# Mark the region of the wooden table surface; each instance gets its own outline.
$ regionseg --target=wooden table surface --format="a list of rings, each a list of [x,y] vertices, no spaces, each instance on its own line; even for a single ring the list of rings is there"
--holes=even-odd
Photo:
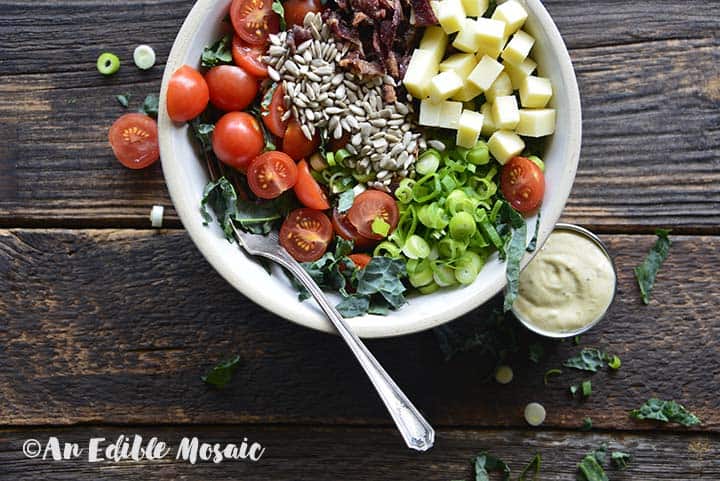
[[[547,356],[537,365],[520,353],[513,362],[515,380],[507,387],[482,381],[483,363],[473,352],[446,363],[431,332],[367,343],[438,430],[436,447],[426,455],[407,451],[366,379],[339,338],[303,329],[273,316],[238,294],[210,268],[188,238],[171,206],[159,164],[139,173],[121,168],[105,142],[110,123],[123,112],[113,95],[131,92],[133,107],[159,88],[163,64],[192,1],[0,0],[0,259],[0,480],[252,479],[257,480],[417,479],[445,481],[471,478],[469,459],[484,448],[507,461],[516,473],[537,451],[543,455],[542,479],[572,480],[581,457],[604,441],[635,456],[627,472],[609,470],[611,480],[720,479],[720,37],[719,0],[654,1],[647,0],[545,1],[571,51],[582,95],[584,140],[578,176],[562,220],[587,226],[601,234],[619,266],[619,292],[608,318],[581,341],[619,354],[624,364],[618,372],[593,375],[593,395],[584,402],[571,399],[566,387],[587,377],[569,370],[545,386],[542,373],[580,350],[573,342],[545,344]],[[27,438],[85,442],[91,437],[115,438],[121,433],[160,437],[172,443],[187,435],[222,444],[247,438],[262,443],[267,451],[261,461],[189,464],[179,461],[94,463],[80,460],[56,462],[25,458],[20,447]],[[660,273],[650,306],[642,305],[632,272],[654,241],[654,228],[673,228],[671,255]],[[652,396],[680,401],[704,421],[693,429],[631,420],[627,413]],[[231,384],[224,390],[209,388],[199,379],[212,365],[237,353],[243,361]],[[120,54],[125,66],[113,78],[100,78],[93,65],[98,54],[106,49]],[[159,65],[145,74],[131,66],[132,49],[142,42],[155,46]],[[528,428],[522,410],[529,401],[543,402],[549,415],[541,428]],[[167,230],[151,230],[147,215],[154,204],[165,205]],[[585,416],[592,416],[593,431],[580,431]]]

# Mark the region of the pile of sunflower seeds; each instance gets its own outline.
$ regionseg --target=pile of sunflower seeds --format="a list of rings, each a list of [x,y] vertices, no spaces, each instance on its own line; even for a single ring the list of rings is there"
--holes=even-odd
[[[292,114],[308,139],[312,138],[318,129],[327,133],[326,138],[340,139],[346,134],[350,140],[345,148],[353,155],[344,162],[362,176],[375,176],[368,184],[372,187],[387,190],[394,178],[405,178],[411,173],[419,150],[426,150],[426,142],[422,135],[413,129],[411,97],[406,105],[400,102],[386,103],[383,98],[383,84],[395,86],[395,82],[390,76],[364,78],[343,69],[339,63],[348,51],[349,46],[335,40],[319,14],[308,13],[303,24],[312,33],[312,38],[299,45],[294,53],[289,52],[286,32],[270,36],[268,56],[264,57],[271,79],[282,83],[285,93],[286,119]]]

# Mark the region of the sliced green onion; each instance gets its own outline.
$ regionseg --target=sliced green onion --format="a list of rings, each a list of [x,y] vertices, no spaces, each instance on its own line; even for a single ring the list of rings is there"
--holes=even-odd
[[[433,282],[433,272],[430,261],[425,259],[414,267],[413,272],[409,274],[408,278],[412,286],[417,288],[420,287],[425,286]]]
[[[387,241],[383,241],[375,247],[373,252],[373,256],[378,257],[386,257],[397,258],[401,257],[401,249],[397,245],[392,242]]]
[[[533,155],[526,157],[538,166],[541,170],[543,173],[545,170],[545,166],[543,160],[538,157],[538,156]]]
[[[590,380],[586,380],[581,383],[581,385],[582,393],[584,397],[589,397],[592,393],[592,385]]]
[[[352,177],[356,179],[358,182],[362,183],[366,183],[374,179],[375,178],[375,174],[374,172],[370,172],[366,174],[362,174],[355,172],[353,174],[352,172]]]
[[[100,73],[107,76],[115,74],[120,68],[120,62],[119,58],[115,55],[109,52],[105,52],[100,55],[97,60],[97,68]]]
[[[436,292],[440,287],[439,285],[433,282],[432,283],[419,287],[418,290],[421,293],[426,295],[429,294]]]
[[[394,194],[397,200],[401,203],[405,204],[409,204],[412,200],[412,188],[405,186],[400,185],[396,190]]]
[[[490,159],[489,151],[487,145],[481,141],[476,144],[474,148],[469,151],[466,160],[472,164],[477,165],[485,165],[489,163]]]
[[[467,245],[466,244],[448,237],[446,237],[439,241],[437,245],[439,254],[441,258],[447,259],[451,260],[460,258],[464,254],[467,249]]]
[[[451,238],[458,240],[469,240],[477,230],[475,220],[472,215],[466,212],[458,212],[450,219],[449,226],[449,233]]]
[[[562,370],[561,370],[557,368],[553,368],[546,371],[544,375],[544,384],[547,385],[551,376],[558,375],[562,374]]]
[[[525,407],[524,414],[525,419],[529,425],[533,426],[537,426],[541,425],[544,421],[546,417],[546,411],[544,407],[538,403],[534,402],[530,403]]]
[[[476,195],[479,200],[485,200],[489,199],[497,193],[497,187],[496,183],[491,181],[485,178],[474,176],[471,179],[472,186],[475,191]]]
[[[424,203],[438,197],[441,193],[441,188],[440,181],[437,174],[428,174],[417,181],[413,187],[413,199],[418,203]]]
[[[164,207],[159,205],[156,205],[152,207],[150,215],[151,224],[153,228],[161,228],[163,223]]]
[[[513,380],[514,375],[513,371],[511,367],[506,365],[501,365],[496,369],[495,374],[495,379],[498,383],[503,385],[508,384]]]
[[[139,69],[144,70],[148,70],[154,66],[156,61],[156,54],[153,48],[148,45],[140,45],[135,48],[133,55],[133,59],[135,64]]]
[[[428,257],[430,253],[430,247],[426,241],[421,237],[417,235],[412,235],[407,238],[402,249],[403,254],[410,259],[424,259]]]
[[[455,275],[453,269],[448,266],[444,264],[434,264],[433,267],[433,278],[435,283],[441,287],[447,287],[456,284]]]
[[[455,180],[451,175],[448,175],[441,178],[440,182],[442,186],[446,192],[449,192],[456,188],[458,184]]]
[[[345,149],[339,149],[334,155],[335,159],[337,163],[342,164],[345,159],[351,156],[350,152]]]
[[[427,227],[438,230],[443,229],[448,225],[449,220],[447,214],[438,203],[434,202],[433,203],[421,206],[417,212],[418,220]]]
[[[620,368],[621,366],[621,362],[620,358],[616,355],[613,355],[608,361],[608,366],[612,369],[616,370]]]
[[[467,251],[455,262],[455,276],[459,283],[467,285],[472,283],[477,277],[482,267],[483,262],[479,255],[471,251]]]
[[[479,222],[481,228],[483,232],[493,245],[498,249],[502,249],[504,245],[502,240],[497,232],[495,228],[490,222],[486,213],[483,219]],[[479,211],[484,213],[486,211]]]
[[[476,165],[472,164],[467,164],[466,166],[466,170],[472,173],[475,173],[477,169]]]
[[[503,203],[500,199],[498,199],[493,206],[493,207],[489,215],[491,222],[495,222],[500,209],[502,207]]]
[[[425,175],[434,173],[438,170],[440,163],[441,157],[438,151],[431,149],[421,155],[415,165],[415,168],[418,174]]]
[[[336,165],[335,158],[335,154],[332,152],[327,152],[326,155],[326,159],[329,166],[332,167]]]
[[[453,215],[459,212],[467,212],[471,214],[474,213],[475,207],[475,203],[470,199],[466,193],[461,190],[457,189],[450,192],[445,201],[445,206],[449,212],[449,213]]]
[[[485,238],[479,231],[476,231],[474,235],[470,238],[469,247],[479,249],[483,249],[489,246],[489,242]]]

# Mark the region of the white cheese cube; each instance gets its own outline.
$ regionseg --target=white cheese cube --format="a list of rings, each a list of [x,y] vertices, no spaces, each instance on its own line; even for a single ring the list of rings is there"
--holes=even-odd
[[[477,64],[477,59],[472,53],[457,53],[450,56],[439,64],[439,71],[442,72],[451,70],[456,72],[461,78],[466,79],[470,74]]]
[[[494,100],[493,109],[493,116],[496,126],[501,130],[514,130],[520,120],[519,111],[516,98],[512,95],[507,96],[499,96]]]
[[[524,79],[526,77],[532,74],[535,70],[537,66],[536,62],[530,58],[526,58],[522,63],[515,65],[508,63],[509,62],[504,63],[505,69],[511,80],[514,90],[518,90],[520,85]]]
[[[443,0],[439,3],[437,14],[438,20],[443,29],[447,34],[451,34],[457,32],[462,28],[466,15],[461,0]]]
[[[528,56],[535,42],[533,37],[521,30],[514,34],[512,38],[505,47],[501,55],[504,60],[508,63],[517,65],[522,63]]]
[[[487,91],[485,91],[485,96],[488,102],[494,102],[497,97],[511,95],[513,92],[513,88],[512,83],[508,74],[503,71]]]
[[[418,47],[420,49],[432,52],[436,63],[440,63],[440,62],[444,56],[448,43],[448,36],[440,26],[431,26],[426,28],[422,38]]]
[[[468,81],[483,91],[488,90],[498,77],[503,70],[503,65],[486,55],[481,58],[481,59],[468,77]]]
[[[492,112],[492,104],[488,103],[484,103],[481,107],[480,111],[483,114],[484,120],[482,129],[481,134],[486,137],[489,137],[493,134],[498,130],[497,126],[495,124]]]
[[[492,19],[503,21],[506,25],[505,34],[506,38],[521,28],[524,24],[528,17],[528,13],[519,1],[515,0],[510,0],[497,6],[497,7],[492,16]]]
[[[441,102],[433,102],[429,100],[422,100],[420,104],[419,123],[421,125],[431,127],[436,127],[439,125],[441,110]]]
[[[499,130],[490,137],[488,143],[488,147],[490,152],[497,161],[502,165],[506,164],[510,159],[520,154],[525,147],[525,143],[518,135],[513,132],[505,130]]]
[[[481,17],[476,20],[477,26],[478,52],[496,59],[501,53],[507,37],[505,34],[506,26],[504,22],[496,20]]]
[[[481,17],[487,10],[489,6],[489,0],[462,0],[466,15],[472,17]]]
[[[544,108],[547,104],[552,96],[552,85],[549,79],[541,77],[531,76],[526,76],[520,84],[519,90],[522,106],[528,108]]]
[[[541,137],[553,134],[555,130],[556,117],[556,113],[555,109],[520,109],[519,114],[520,120],[515,130],[517,134],[529,137]]]
[[[456,72],[451,70],[437,74],[431,80],[429,90],[430,99],[435,102],[439,102],[447,99],[458,92],[463,87],[464,81]]]
[[[465,52],[475,53],[479,47],[479,41],[476,21],[470,18],[465,18],[461,29],[455,38],[452,45],[459,50]]]
[[[461,102],[447,101],[442,101],[440,109],[440,117],[438,126],[442,128],[453,129],[457,129],[463,106]]]
[[[431,79],[437,72],[437,63],[434,58],[434,54],[429,50],[416,49],[413,53],[406,72],[403,82],[410,94],[417,98],[423,99],[427,97]]]
[[[483,92],[480,89],[468,81],[465,81],[463,87],[456,94],[451,97],[452,100],[463,102],[467,102],[472,100]]]
[[[477,142],[484,122],[482,114],[471,110],[464,110],[461,115],[459,121],[456,139],[456,144],[461,147],[468,148],[473,148]]]

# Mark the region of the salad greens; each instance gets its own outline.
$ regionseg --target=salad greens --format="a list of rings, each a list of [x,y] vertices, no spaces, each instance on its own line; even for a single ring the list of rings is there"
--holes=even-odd
[[[121,106],[125,108],[128,108],[129,104],[129,99],[130,101],[131,95],[129,94],[122,94],[114,96],[116,99]]]
[[[475,459],[474,465],[475,469],[476,481],[490,481],[489,472],[493,471],[500,472],[502,481],[509,481],[511,472],[509,466],[502,460],[485,452],[481,452]]]
[[[151,94],[146,96],[142,105],[138,112],[144,113],[149,116],[155,118],[158,116],[159,102],[157,95]]]
[[[632,459],[631,455],[620,451],[616,451],[611,453],[611,460],[617,469],[622,470],[626,469],[629,463]]]
[[[285,11],[283,6],[280,0],[273,0],[271,7],[272,11],[278,14],[280,23],[280,30],[286,30],[287,26],[285,18]]]
[[[527,232],[527,226],[524,219],[521,214],[514,210],[507,202],[503,202],[499,210],[499,218],[500,222],[496,229],[499,234],[508,232],[504,245],[500,252],[501,257],[507,260],[506,276],[507,280],[507,285],[505,293],[504,311],[509,311],[518,295],[520,268],[520,262],[526,250]]]
[[[584,431],[589,431],[591,430],[593,426],[592,419],[589,417],[585,417],[583,420],[583,425],[582,423],[581,430]]]
[[[239,366],[240,360],[240,356],[236,356],[229,360],[219,363],[210,370],[207,375],[201,377],[202,381],[218,388],[222,388],[226,386]]]
[[[607,358],[606,354],[598,349],[594,348],[583,348],[577,356],[570,358],[563,363],[563,366],[585,371],[596,372],[603,367]]]
[[[200,144],[201,147],[204,152],[208,153],[212,151],[212,133],[215,129],[215,125],[211,123],[202,123],[199,118],[195,118],[190,124],[193,134]]]
[[[518,477],[517,481],[538,481],[541,464],[541,457],[539,453],[537,453],[523,470]]]
[[[701,422],[699,418],[677,402],[661,400],[656,398],[651,398],[639,408],[631,411],[630,416],[635,419],[642,420],[654,420],[662,422],[675,422],[684,426],[692,426],[699,425]]]
[[[634,272],[640,289],[642,300],[644,304],[649,304],[650,300],[650,295],[654,286],[657,273],[668,255],[671,242],[668,236],[670,230],[658,229],[655,232],[658,238],[650,251],[645,258],[642,264],[635,268]]]
[[[201,66],[205,68],[209,68],[224,64],[229,64],[233,62],[231,46],[232,38],[230,35],[226,35],[210,46],[204,48],[201,58]]]
[[[604,460],[605,455],[603,450],[600,458],[600,451],[595,451],[586,455],[581,461],[578,466],[580,472],[579,479],[582,481],[609,481],[609,480],[601,464]]]

